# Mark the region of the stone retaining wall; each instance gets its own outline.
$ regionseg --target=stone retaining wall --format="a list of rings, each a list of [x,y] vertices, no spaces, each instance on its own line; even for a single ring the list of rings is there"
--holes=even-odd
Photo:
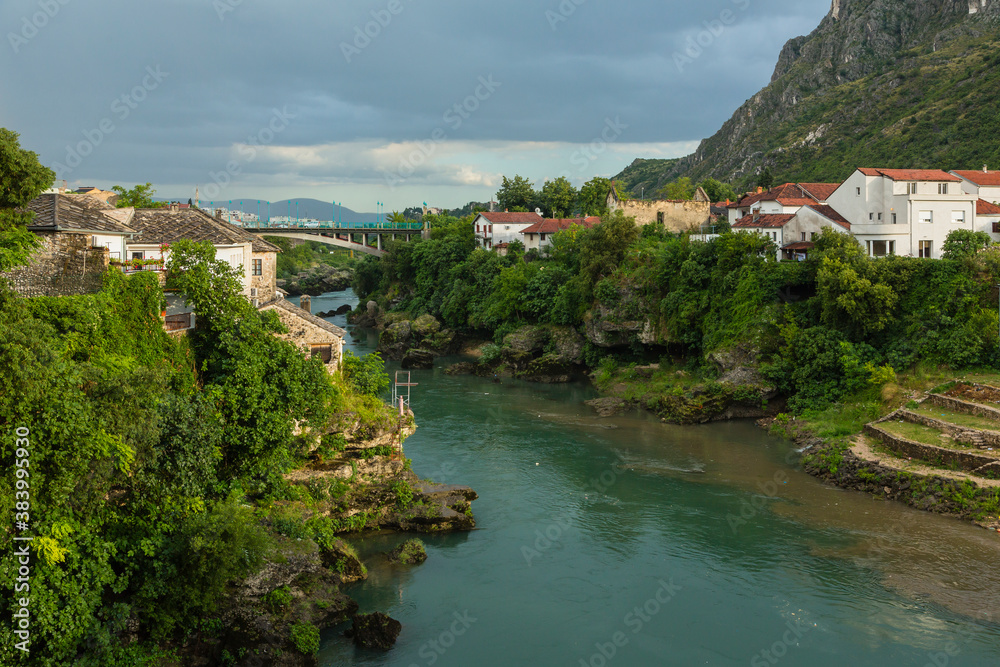
[[[887,445],[891,450],[900,455],[946,465],[957,465],[961,470],[969,472],[997,462],[995,458],[928,445],[894,435],[881,428],[876,424],[889,420],[885,418],[878,422],[867,424],[864,428],[865,435],[876,439]]]
[[[937,429],[950,436],[957,442],[982,449],[989,447],[1000,448],[1000,432],[986,430],[960,426],[931,417],[919,414],[904,409],[892,414],[898,417],[902,417],[905,421]]]
[[[1000,421],[1000,409],[993,408],[988,406],[938,394],[930,394],[927,401],[933,405],[972,415]]]

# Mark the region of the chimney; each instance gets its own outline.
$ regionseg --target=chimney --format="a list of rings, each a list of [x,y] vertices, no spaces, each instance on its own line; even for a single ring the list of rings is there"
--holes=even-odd
[[[215,218],[218,220],[222,220],[222,212],[220,208],[216,208],[215,211]]]
[[[169,205],[169,210],[172,212],[178,212],[179,210],[179,204],[176,202],[171,202]]]
[[[302,295],[300,298],[300,308],[311,314],[311,297],[307,295]]]
[[[759,194],[763,193],[764,191],[762,186],[758,186],[756,190],[756,193]]]
[[[988,171],[988,167],[985,163],[983,166],[983,172],[985,173],[989,173]]]

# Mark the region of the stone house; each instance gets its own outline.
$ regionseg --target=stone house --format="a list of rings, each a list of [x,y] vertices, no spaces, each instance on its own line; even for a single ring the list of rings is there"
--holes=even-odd
[[[211,242],[216,250],[216,257],[227,262],[234,268],[241,268],[244,295],[259,304],[275,298],[278,247],[240,227],[226,222],[219,217],[213,217],[198,208],[180,208],[177,204],[166,208],[137,210],[131,224],[139,233],[128,242],[128,260],[145,260],[154,259],[166,261],[169,257],[169,245],[183,239]]]
[[[609,212],[622,211],[625,216],[634,218],[637,225],[661,222],[667,231],[680,232],[697,230],[708,224],[711,219],[711,202],[702,188],[697,188],[694,200],[687,201],[679,200],[644,200],[624,199],[619,196],[616,186],[613,182],[606,202]]]
[[[515,240],[522,240],[520,234],[524,229],[541,221],[542,217],[538,213],[532,212],[480,212],[473,221],[474,231],[478,247],[491,249],[504,244],[508,245]]]
[[[101,277],[108,268],[109,259],[123,257],[128,239],[137,233],[130,225],[133,211],[129,209],[107,209],[107,205],[86,195],[46,193],[28,203],[24,210],[34,213],[34,219],[27,228],[41,241],[41,248],[35,252],[29,265],[17,268],[6,275],[16,292],[24,296],[51,296],[84,294],[100,291]]]
[[[930,258],[940,258],[942,245],[950,232],[957,229],[975,230],[977,196],[963,190],[963,178],[937,169],[886,169],[858,168],[829,198],[828,203],[850,222],[852,233],[869,255],[876,257],[894,254]]]
[[[279,334],[278,337],[296,344],[304,353],[312,357],[319,356],[326,365],[328,372],[335,372],[340,366],[343,353],[343,343],[346,336],[346,331],[290,303],[280,296],[275,298],[259,307],[260,312],[274,311],[289,332],[288,334]]]

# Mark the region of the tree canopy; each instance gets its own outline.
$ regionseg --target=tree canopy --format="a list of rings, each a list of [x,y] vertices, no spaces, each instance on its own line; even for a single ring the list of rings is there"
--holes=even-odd
[[[116,185],[112,187],[112,191],[118,194],[117,208],[133,207],[138,208],[161,208],[167,205],[163,202],[159,202],[152,200],[156,192],[151,183],[147,182],[146,184],[139,184],[128,190],[121,186]]]
[[[54,172],[41,164],[36,153],[20,148],[18,133],[0,127],[0,272],[25,264],[38,246],[38,240],[25,228],[34,216],[16,210],[37,197],[45,190],[52,186],[55,176]]]

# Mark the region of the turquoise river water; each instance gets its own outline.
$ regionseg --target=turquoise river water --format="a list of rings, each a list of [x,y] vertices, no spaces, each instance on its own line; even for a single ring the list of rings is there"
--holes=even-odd
[[[408,569],[381,565],[377,556],[408,536],[382,535],[353,540],[363,556],[369,555],[370,579],[347,589],[365,612],[384,611],[404,625],[396,646],[388,654],[357,649],[341,636],[344,626],[325,632],[320,665],[464,666],[827,665],[1000,665],[1000,536],[958,521],[830,487],[802,472],[792,445],[742,421],[684,428],[665,424],[646,414],[600,419],[582,402],[595,394],[584,384],[549,386],[444,375],[448,359],[433,370],[414,372],[413,406],[419,429],[404,445],[417,475],[441,482],[470,485],[481,497],[472,504],[479,528],[469,533],[425,537],[428,562]],[[373,332],[353,330],[350,347],[362,355],[378,341]],[[349,292],[314,298],[313,311],[328,310],[354,298]]]

